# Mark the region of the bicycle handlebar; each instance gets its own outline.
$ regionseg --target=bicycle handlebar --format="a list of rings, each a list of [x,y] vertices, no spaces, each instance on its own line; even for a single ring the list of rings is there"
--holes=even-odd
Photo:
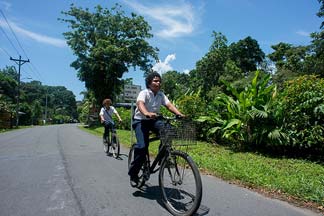
[[[173,117],[163,116],[162,114],[158,113],[156,117],[157,118],[149,118],[147,115],[146,117],[150,119],[154,119],[165,120],[180,120],[185,118],[187,118],[180,115],[174,115]]]

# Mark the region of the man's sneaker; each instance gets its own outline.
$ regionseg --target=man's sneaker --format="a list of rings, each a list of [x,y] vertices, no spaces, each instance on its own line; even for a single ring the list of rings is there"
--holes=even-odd
[[[132,187],[137,187],[139,182],[138,176],[133,176],[135,177],[130,177],[130,183]]]

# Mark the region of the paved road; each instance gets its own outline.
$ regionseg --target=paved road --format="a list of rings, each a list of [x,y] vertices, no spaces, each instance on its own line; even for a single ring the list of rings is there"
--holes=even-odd
[[[121,149],[122,155],[119,160],[106,156],[103,152],[100,138],[80,130],[75,124],[37,127],[17,130],[0,134],[0,216],[122,216],[126,215],[139,216],[165,216],[170,215],[162,206],[158,184],[157,175],[153,176],[144,191],[139,191],[130,187],[127,172],[127,149]],[[196,215],[225,216],[306,216],[321,215],[310,211],[292,206],[284,202],[267,198],[243,188],[232,185],[210,176],[203,176],[203,197],[201,207]]]

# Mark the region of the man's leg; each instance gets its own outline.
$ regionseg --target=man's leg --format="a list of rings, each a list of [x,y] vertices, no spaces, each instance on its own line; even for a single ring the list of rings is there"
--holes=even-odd
[[[108,140],[109,130],[109,129],[105,123],[104,126],[103,140],[106,144],[108,142],[107,138]]]
[[[130,177],[131,183],[132,186],[136,186],[138,181],[138,174],[145,160],[147,148],[146,147],[148,144],[148,137],[149,133],[148,126],[147,128],[144,121],[138,121],[134,123],[134,128],[136,136],[137,142],[135,146],[134,153],[134,159],[132,162],[128,173]]]

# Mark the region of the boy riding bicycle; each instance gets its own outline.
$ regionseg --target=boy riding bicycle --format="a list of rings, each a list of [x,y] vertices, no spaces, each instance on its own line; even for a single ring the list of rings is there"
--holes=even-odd
[[[130,182],[132,187],[136,187],[138,184],[138,174],[142,165],[145,160],[146,151],[149,145],[149,131],[159,131],[162,124],[162,121],[155,119],[160,111],[161,104],[163,105],[171,112],[175,114],[180,116],[184,116],[169,100],[164,93],[160,91],[161,83],[161,77],[159,73],[153,72],[148,75],[145,80],[147,89],[141,91],[137,98],[137,107],[135,111],[134,119],[132,127],[134,128],[136,136],[137,142],[134,151],[134,159],[131,164],[129,170],[128,174],[130,177]]]
[[[103,107],[101,109],[99,114],[101,123],[104,125],[104,129],[103,140],[105,142],[107,142],[107,137],[109,137],[109,131],[111,130],[115,130],[114,126],[115,124],[113,120],[112,115],[115,114],[120,122],[122,121],[122,120],[117,111],[112,105],[111,107],[112,102],[111,100],[107,98],[108,99],[104,99],[102,103]]]

